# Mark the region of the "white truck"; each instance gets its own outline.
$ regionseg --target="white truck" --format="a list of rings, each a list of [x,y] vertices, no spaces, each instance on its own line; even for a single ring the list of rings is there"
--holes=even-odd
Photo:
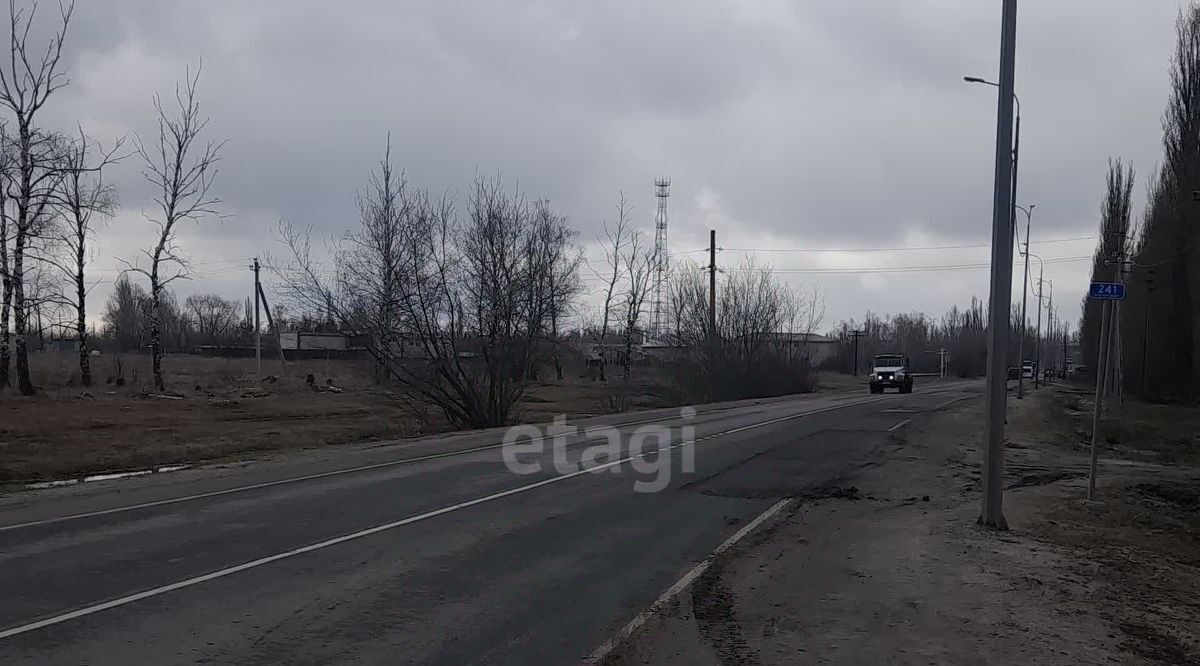
[[[880,354],[875,356],[873,360],[872,371],[869,377],[869,384],[870,392],[874,394],[883,393],[886,388],[896,388],[901,393],[911,393],[913,388],[913,379],[908,369],[906,356],[899,354]]]

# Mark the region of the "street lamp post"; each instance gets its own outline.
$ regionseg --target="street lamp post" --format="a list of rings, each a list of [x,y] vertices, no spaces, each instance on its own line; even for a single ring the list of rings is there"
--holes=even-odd
[[[1032,204],[1027,208],[1014,204],[1014,210],[1019,209],[1027,215],[1027,225],[1024,256],[1023,286],[1019,344],[1018,365],[1020,369],[1018,384],[1018,399],[1023,399],[1024,395],[1023,373],[1024,361],[1024,344],[1026,336],[1027,318],[1027,307],[1029,268],[1029,252],[1031,217],[1033,209],[1037,204]]]
[[[1035,336],[1034,382],[1034,389],[1040,388],[1039,374],[1041,371],[1040,359],[1041,343],[1040,330],[1041,332],[1041,317],[1043,292],[1044,272],[1044,263],[1041,257],[1036,255],[1032,255],[1027,251],[1026,261],[1031,256],[1039,261],[1039,277],[1037,280],[1038,287],[1037,298],[1037,325]]]
[[[1015,231],[1016,227],[1016,212],[1018,208],[1026,212],[1027,220],[1026,253],[1028,252],[1028,242],[1029,220],[1031,212],[1035,205],[1031,204],[1028,209],[1022,208],[1016,204],[1017,179],[1018,175],[1020,139],[1020,123],[1021,115],[1019,98],[1014,90],[1012,97],[1016,110],[1013,137],[1010,197],[1011,204],[1010,219],[1011,228]],[[1018,398],[1023,400],[1024,394],[1023,369],[1024,365],[1023,352],[1023,346],[1026,333],[1026,317],[1025,319],[1028,279],[1028,260],[1026,256],[1025,272],[1022,302],[1022,314],[1019,341],[1018,376]],[[970,83],[976,83],[1000,88],[999,84],[979,77],[965,76],[964,81]],[[1006,319],[1009,314],[1005,313]]]
[[[1013,137],[1011,181],[1011,201],[1013,205],[1011,213],[1011,223],[1015,230],[1016,218],[1016,196],[1019,161],[1021,108],[1019,98],[1014,90],[1012,96],[1016,110]],[[963,77],[965,82],[982,84],[1000,88],[999,84],[979,77]]]
[[[1007,384],[1007,354],[1011,297],[1013,229],[1012,202],[1013,94],[1016,56],[1017,0],[1003,0],[1002,11],[995,143],[992,224],[992,254],[989,291],[989,324],[987,334],[987,360],[985,422],[986,444],[982,471],[983,491],[979,524],[989,528],[1005,530],[1008,526],[1003,514],[1004,448]]]

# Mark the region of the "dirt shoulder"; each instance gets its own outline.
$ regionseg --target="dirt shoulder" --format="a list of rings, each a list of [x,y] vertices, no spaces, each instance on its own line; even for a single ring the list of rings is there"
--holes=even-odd
[[[610,664],[1104,664],[1200,664],[1200,473],[1192,468],[1116,458],[1124,449],[1148,450],[1141,444],[1115,440],[1106,450],[1100,504],[1084,504],[1086,448],[1072,439],[1076,426],[1064,407],[1084,397],[1055,386],[1012,406],[1005,513],[1013,530],[1001,534],[976,527],[979,504],[979,401],[970,401],[918,421],[893,441],[887,460],[853,480],[857,491],[848,497],[799,502],[789,513],[727,553],[664,614],[650,621],[611,656]],[[1176,441],[1175,461],[1192,451]]]

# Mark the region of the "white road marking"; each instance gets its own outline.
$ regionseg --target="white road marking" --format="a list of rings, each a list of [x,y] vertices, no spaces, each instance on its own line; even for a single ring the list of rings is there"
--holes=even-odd
[[[286,559],[457,511],[584,475],[593,473],[653,454],[696,444],[696,440],[688,440],[578,471],[569,473],[449,506],[261,558],[223,569],[39,620],[0,631],[0,640],[132,603]],[[884,399],[880,397],[813,410],[721,432],[709,437],[729,435],[797,418],[843,409]],[[742,529],[747,531],[754,523]]]
[[[448,457],[463,455],[501,448],[504,443],[497,443],[477,447],[384,462],[255,484],[130,505],[39,520],[0,526],[0,532],[87,518],[95,517],[191,501],[319,479]],[[679,418],[678,414],[611,425],[617,428]],[[719,409],[699,413],[707,414],[723,410]],[[541,442],[550,438],[542,436]],[[75,479],[70,484],[78,483]]]
[[[52,518],[0,526],[0,532],[113,514],[180,503],[325,478],[443,458],[474,453],[501,448],[504,443],[497,443],[477,447],[372,464],[308,475],[171,498]],[[677,414],[609,425],[618,428],[680,418]],[[728,406],[697,413],[698,416],[728,411]],[[864,403],[860,401],[842,405],[847,407]],[[60,485],[74,485],[78,480],[71,480]],[[543,436],[542,441],[550,438]],[[884,399],[878,398],[871,401]]]
[[[969,395],[964,396],[960,396],[952,399],[935,407],[933,411],[938,411],[956,402],[967,399],[973,396]]]
[[[706,571],[719,556],[750,533],[767,520],[795,501],[794,498],[786,498],[773,505],[750,522],[717,547],[711,555],[691,569],[665,591],[647,608],[639,613],[614,636],[601,645],[590,655],[580,663],[587,665],[600,664],[615,648],[648,620],[666,607],[669,602],[687,588]]]
[[[891,433],[910,423],[912,419],[906,419],[902,421],[889,428],[887,432]]]

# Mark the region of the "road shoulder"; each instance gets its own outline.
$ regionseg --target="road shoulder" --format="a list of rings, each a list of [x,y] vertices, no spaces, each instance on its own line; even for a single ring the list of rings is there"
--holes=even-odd
[[[933,417],[917,420],[893,440],[886,459],[854,479],[855,491],[800,501],[776,522],[727,552],[688,590],[611,654],[609,664],[980,663],[1011,664],[1198,663],[1194,636],[1200,635],[1195,605],[1200,562],[1183,552],[1152,557],[1132,543],[1132,531],[1147,519],[1128,506],[1129,493],[1144,499],[1148,475],[1170,485],[1174,472],[1115,462],[1106,466],[1111,513],[1081,506],[1083,458],[1079,450],[1039,441],[1022,422],[1013,424],[1006,510],[1013,531],[1001,534],[975,527],[979,503],[978,400],[960,403]],[[1094,538],[1100,523],[1108,526],[1111,538]],[[1179,589],[1163,590],[1172,579]]]

